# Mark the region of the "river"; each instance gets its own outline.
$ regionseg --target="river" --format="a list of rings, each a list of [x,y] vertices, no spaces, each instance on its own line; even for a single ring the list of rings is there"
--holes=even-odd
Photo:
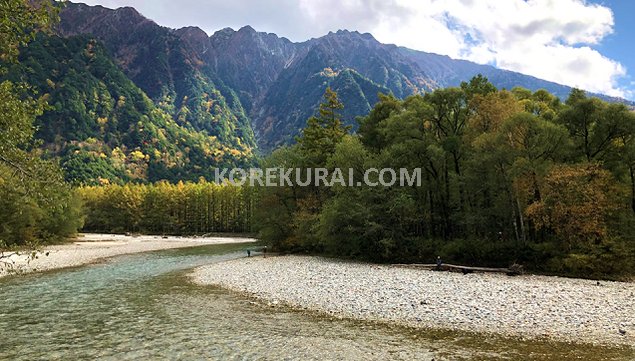
[[[196,266],[244,256],[244,245],[216,245],[115,257],[104,262],[77,268],[0,279],[0,360],[195,360],[202,359],[225,360],[295,359],[302,360],[383,360],[392,359],[415,360],[617,360],[633,359],[632,351],[627,349],[572,345],[541,341],[524,341],[449,332],[413,330],[385,325],[332,319],[279,307],[272,308],[224,290],[193,285],[187,278],[188,271]]]

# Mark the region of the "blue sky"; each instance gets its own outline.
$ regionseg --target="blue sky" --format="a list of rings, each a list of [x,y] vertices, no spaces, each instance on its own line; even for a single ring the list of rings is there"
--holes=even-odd
[[[226,27],[237,29],[248,24],[260,31],[272,32],[295,41],[302,41],[340,29],[356,30],[373,34],[379,41],[469,60],[531,75],[547,80],[596,92],[635,100],[635,50],[631,45],[635,35],[635,24],[632,19],[635,9],[635,1],[629,0],[257,0],[83,0],[90,5],[100,4],[108,7],[133,6],[144,15],[162,25],[174,28],[197,25],[209,34]]]
[[[619,80],[619,84],[623,87],[629,89],[632,93],[631,100],[635,100],[635,23],[634,19],[635,11],[635,1],[629,0],[604,0],[596,2],[609,7],[613,10],[615,26],[612,34],[607,36],[596,48],[601,53],[610,58],[615,59],[625,66],[627,70],[627,74],[624,78]]]

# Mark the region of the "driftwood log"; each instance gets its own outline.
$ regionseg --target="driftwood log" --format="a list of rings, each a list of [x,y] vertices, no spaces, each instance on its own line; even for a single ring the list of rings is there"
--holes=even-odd
[[[435,264],[396,264],[393,266],[408,268],[442,271],[460,272],[464,274],[472,273],[476,272],[481,273],[502,273],[511,276],[520,275],[522,272],[522,267],[498,268],[479,267],[475,267],[456,265],[443,263],[439,266]]]

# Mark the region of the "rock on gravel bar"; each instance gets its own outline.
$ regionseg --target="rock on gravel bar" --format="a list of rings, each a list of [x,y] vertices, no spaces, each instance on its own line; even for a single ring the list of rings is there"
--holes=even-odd
[[[621,282],[601,282],[598,286],[596,281],[540,276],[524,276],[512,277],[494,274],[466,274],[428,271],[390,266],[348,262],[315,257],[286,256],[269,258],[253,257],[224,262],[197,268],[192,275],[194,282],[204,285],[213,285],[248,294],[271,304],[282,304],[297,308],[312,310],[340,317],[405,324],[410,326],[474,332],[496,333],[501,335],[528,338],[547,338],[559,341],[614,345],[635,345],[635,283]]]

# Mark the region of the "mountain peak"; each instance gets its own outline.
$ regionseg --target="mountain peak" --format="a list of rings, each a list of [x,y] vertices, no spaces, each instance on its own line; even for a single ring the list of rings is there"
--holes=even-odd
[[[246,25],[242,27],[237,31],[239,32],[256,33],[256,30],[252,27],[250,25]]]
[[[361,34],[360,34],[362,38],[364,38],[368,40],[376,40],[376,39],[372,34],[368,33],[363,33]]]
[[[349,39],[354,41],[357,40],[362,40],[366,42],[374,42],[379,43],[372,34],[368,33],[361,33],[356,30],[351,31],[346,29],[341,29],[334,32],[330,32],[322,38],[335,38],[333,37]]]
[[[185,34],[190,37],[202,38],[203,37],[207,38],[208,37],[207,33],[200,28],[196,26],[188,26],[175,30],[180,34]]]
[[[196,51],[198,55],[205,53],[209,47],[210,39],[206,32],[198,27],[192,26],[182,28],[178,29],[175,32],[178,37],[182,40],[186,42]]]
[[[116,33],[123,29],[130,33],[136,30],[139,26],[156,25],[153,21],[146,18],[135,9],[131,7],[121,7],[116,9],[112,9],[101,6],[91,6],[81,3],[76,3],[68,2],[64,8],[60,11],[61,22],[56,29],[63,35],[91,34],[94,35]]]
[[[127,14],[135,16],[139,16],[143,17],[135,8],[128,6],[123,6],[125,7],[120,7],[115,9],[115,12],[124,13],[122,14]]]
[[[120,7],[113,10],[107,8],[103,8],[107,11],[111,11],[115,18],[132,22],[136,23],[145,22],[153,22],[144,16],[140,13],[134,8],[129,6],[123,6],[125,7]]]
[[[223,37],[227,37],[232,35],[237,32],[232,28],[230,27],[225,27],[225,28],[215,31],[211,37],[218,37],[216,36]]]

